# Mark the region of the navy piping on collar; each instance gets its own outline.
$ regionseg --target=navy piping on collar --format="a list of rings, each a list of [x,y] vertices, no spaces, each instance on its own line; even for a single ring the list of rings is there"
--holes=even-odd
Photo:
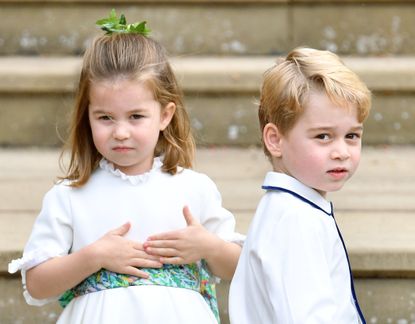
[[[343,247],[345,252],[346,258],[348,265],[352,295],[355,306],[362,324],[366,324],[366,321],[362,312],[356,296],[351,268],[349,258],[345,244],[343,238],[335,220],[333,209],[333,205],[330,201],[331,212],[329,213],[319,206],[311,201],[293,191],[281,187],[267,186],[262,186],[262,189],[267,190],[273,190],[285,192],[290,194],[317,209],[323,212],[327,215],[333,217],[334,222]]]
[[[262,189],[267,190],[276,190],[285,192],[290,194],[307,203],[315,208],[320,210],[329,216],[333,216],[333,207],[331,203],[331,212],[329,213],[319,206],[313,202],[302,196],[292,191],[281,187],[269,186],[262,186]]]

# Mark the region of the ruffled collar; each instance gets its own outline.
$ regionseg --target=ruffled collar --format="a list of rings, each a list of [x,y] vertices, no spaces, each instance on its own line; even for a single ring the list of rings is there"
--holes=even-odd
[[[136,185],[146,182],[147,180],[154,171],[158,170],[162,167],[163,163],[162,158],[160,157],[155,157],[153,161],[153,164],[150,170],[142,174],[136,175],[128,175],[119,170],[114,167],[113,163],[112,163],[107,160],[103,158],[99,163],[99,167],[104,170],[109,172],[114,175],[121,178],[122,179],[130,182],[131,184]]]

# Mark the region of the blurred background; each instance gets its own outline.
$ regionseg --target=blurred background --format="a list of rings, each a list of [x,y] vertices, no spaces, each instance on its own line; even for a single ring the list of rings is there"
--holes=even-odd
[[[126,15],[128,23],[146,20],[154,38],[161,42],[170,52],[172,65],[183,88],[198,146],[196,169],[205,172],[215,180],[223,196],[224,205],[236,215],[238,231],[245,233],[261,195],[260,185],[269,166],[261,151],[256,109],[263,72],[273,65],[277,57],[298,46],[306,46],[333,51],[341,56],[346,65],[357,72],[373,93],[373,108],[365,126],[363,159],[359,172],[344,190],[330,197],[335,203],[339,222],[348,245],[359,297],[368,323],[415,323],[415,105],[415,0],[214,0],[128,0],[124,1],[16,0],[0,0],[0,323],[54,323],[59,313],[59,307],[55,304],[42,308],[27,307],[21,295],[20,278],[7,274],[7,264],[11,259],[19,257],[40,207],[42,198],[59,172],[58,163],[59,149],[65,136],[68,117],[73,104],[74,92],[79,75],[82,54],[94,36],[101,32],[95,26],[95,21],[108,15],[112,8]],[[228,283],[222,282],[219,286],[222,322],[228,324],[226,303]]]

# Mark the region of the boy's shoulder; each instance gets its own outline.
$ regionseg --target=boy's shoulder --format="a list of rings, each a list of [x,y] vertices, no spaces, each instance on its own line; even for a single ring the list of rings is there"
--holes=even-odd
[[[312,206],[292,195],[283,191],[268,191],[259,204],[249,230],[248,237],[256,237],[254,247],[275,246],[279,242],[292,241],[311,242],[309,241],[330,242],[336,240],[337,234],[334,219],[320,210]]]
[[[332,215],[332,204],[327,200],[318,192],[314,189],[309,187],[293,177],[289,176],[289,175],[277,172],[268,172],[265,178],[262,188],[266,191],[266,195],[270,196],[270,199],[280,199],[281,195],[283,198],[281,202],[282,206],[287,205],[293,206],[294,205],[299,208],[315,210],[322,212],[330,216]]]
[[[331,215],[332,209],[331,203],[322,197],[319,193],[303,184],[297,180],[287,175],[275,172],[269,172],[265,178],[263,188],[266,192],[258,207],[257,212],[259,218],[268,219],[272,222],[285,223],[291,223],[303,226],[319,227],[325,224],[334,222]]]
[[[288,220],[290,221],[310,223],[331,221],[332,217],[320,208],[316,206],[299,196],[294,195],[288,192],[276,190],[274,191],[268,191],[261,201],[261,202],[258,208],[259,212],[270,217]]]

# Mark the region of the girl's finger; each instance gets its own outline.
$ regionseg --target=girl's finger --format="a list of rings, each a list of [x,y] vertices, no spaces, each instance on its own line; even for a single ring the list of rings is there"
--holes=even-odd
[[[160,260],[163,264],[174,264],[178,265],[180,264],[184,264],[186,263],[184,259],[180,257],[161,257]]]
[[[159,261],[159,258],[157,258],[157,261],[153,260],[151,260],[138,258],[133,260],[132,259],[131,265],[135,267],[150,268],[160,268],[164,265]]]
[[[152,241],[148,241],[143,244],[145,250],[150,247],[153,248],[176,248],[176,246],[177,240],[150,240]]]
[[[173,248],[155,248],[149,247],[145,249],[148,254],[155,255],[162,257],[174,257],[179,255],[179,251]]]
[[[144,251],[140,251],[140,252],[135,254],[134,259],[143,259],[148,260],[157,261],[159,260],[159,256],[152,255]]]
[[[193,217],[188,206],[184,206],[183,211],[183,213],[187,226],[190,226],[196,223],[197,223]]]
[[[128,266],[125,272],[125,274],[126,274],[135,276],[141,278],[145,278],[146,280],[149,276],[149,274],[132,266]]]
[[[180,238],[180,231],[169,231],[171,232],[166,232],[152,235],[146,239],[148,240],[146,241],[163,240],[175,240],[179,238]]]
[[[111,233],[111,234],[123,236],[130,230],[131,224],[132,223],[127,222],[121,226],[109,232]]]

